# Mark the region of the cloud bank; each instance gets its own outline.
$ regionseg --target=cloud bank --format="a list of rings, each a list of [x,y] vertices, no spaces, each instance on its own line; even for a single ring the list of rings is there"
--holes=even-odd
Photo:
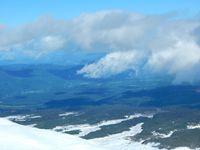
[[[85,65],[86,66],[77,72],[87,77],[95,78],[108,77],[129,70],[141,69],[150,71],[153,73],[162,72],[163,74],[175,76],[174,82],[188,82],[192,83],[200,80],[200,25],[200,21],[198,17],[183,19],[171,14],[157,15],[145,15],[133,12],[117,11],[99,11],[101,12],[83,14],[70,20],[59,20],[49,17],[40,17],[37,21],[21,26],[14,28],[7,28],[9,27],[0,28],[0,60],[8,60],[13,61],[16,59],[32,59],[41,60],[50,55],[54,55],[56,53],[64,52],[65,55],[71,55],[74,51],[77,53],[85,53],[84,56],[90,53],[106,53],[106,55],[93,63]],[[80,56],[75,55],[76,59],[85,59]]]
[[[102,58],[96,63],[91,64],[87,65],[80,70],[79,69],[78,74],[83,74],[87,77],[94,78],[108,77],[113,75],[121,73],[128,70],[136,70],[137,63],[138,63],[141,56],[142,55],[135,51],[127,51],[123,52],[115,52],[108,54],[104,57]]]
[[[79,74],[83,74],[87,77],[92,78],[98,78],[105,77],[113,75],[118,74],[131,69],[136,71],[141,70],[151,73],[155,74],[160,73],[167,75],[174,76],[174,83],[181,83],[185,82],[194,83],[200,80],[200,47],[196,43],[187,41],[184,42],[180,41],[173,46],[165,49],[155,50],[148,52],[142,52],[142,53],[138,50],[127,51],[121,52],[113,52],[108,54],[96,62],[85,66],[80,70],[78,72]]]

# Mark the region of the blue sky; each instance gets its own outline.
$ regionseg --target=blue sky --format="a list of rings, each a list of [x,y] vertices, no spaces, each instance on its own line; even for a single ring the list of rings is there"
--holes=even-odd
[[[47,15],[62,19],[68,19],[77,16],[82,13],[87,12],[93,12],[101,10],[109,10],[118,9],[130,11],[134,11],[146,14],[156,14],[172,12],[180,13],[188,16],[199,13],[200,0],[70,0],[72,1],[66,0],[0,0],[0,23],[10,26],[14,26],[28,22],[36,19],[40,16]]]

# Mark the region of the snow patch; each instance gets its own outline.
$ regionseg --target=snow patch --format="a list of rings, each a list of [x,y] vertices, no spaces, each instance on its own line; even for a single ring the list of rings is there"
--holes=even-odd
[[[71,131],[78,131],[76,130],[81,131],[77,134],[80,138],[81,137],[88,135],[88,134],[102,129],[100,128],[103,126],[107,126],[121,123],[122,122],[134,119],[135,118],[143,117],[152,118],[153,116],[154,115],[142,114],[133,114],[135,115],[125,116],[125,117],[121,119],[118,119],[103,121],[93,125],[87,124],[72,125],[64,126],[57,126],[54,128],[53,129],[54,131],[63,132],[63,133]]]
[[[200,129],[200,124],[195,124],[197,125],[187,125],[187,129]]]
[[[7,119],[8,119],[12,121],[16,121],[21,122],[25,121],[29,119],[35,119],[40,118],[42,117],[38,115],[34,115],[32,114],[30,115],[19,115],[4,117]]]
[[[66,112],[58,115],[60,116],[58,117],[66,117],[72,115],[78,116],[77,115],[79,114],[76,112]]]
[[[160,133],[155,131],[152,132],[153,136],[161,138],[168,138],[172,136],[174,132],[178,131],[176,130],[172,131],[171,131],[167,134]]]
[[[96,143],[105,147],[110,150],[110,149],[121,150],[168,150],[166,149],[158,149],[159,143],[153,143],[143,144],[143,141],[137,142],[132,140],[131,137],[132,137],[142,132],[142,127],[143,123],[140,123],[130,128],[129,131],[125,131],[121,133],[110,135],[106,137],[93,139],[91,141],[95,142]],[[171,150],[191,150],[190,148],[184,147],[180,147],[176,148]]]

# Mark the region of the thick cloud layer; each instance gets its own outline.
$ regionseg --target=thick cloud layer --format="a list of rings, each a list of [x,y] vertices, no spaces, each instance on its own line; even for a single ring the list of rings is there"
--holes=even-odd
[[[147,72],[156,73],[161,73],[165,75],[170,75],[174,76],[174,83],[180,83],[185,82],[194,83],[200,80],[200,49],[197,44],[188,42],[183,43],[181,42],[172,48],[165,49],[158,51],[153,51],[150,53],[145,52],[141,53],[137,50],[121,52],[113,52],[108,54],[95,63],[87,65],[77,72],[83,74],[87,77],[94,78],[108,77],[109,76],[121,73],[128,70],[142,70]]]
[[[127,70],[134,70],[138,69],[134,67],[136,67],[138,62],[141,62],[138,60],[142,57],[141,56],[137,51],[126,51],[124,52],[114,52],[107,55],[96,63],[87,65],[85,67],[78,71],[78,74],[83,74],[87,77],[96,78],[106,77],[117,74],[121,73]]]
[[[106,77],[136,68],[150,70],[154,73],[160,72],[174,76],[177,83],[182,82],[195,82],[200,80],[200,71],[199,67],[200,63],[200,22],[198,18],[186,19],[178,19],[178,17],[170,14],[160,15],[145,15],[131,12],[117,11],[102,11],[97,13],[83,14],[78,17],[67,21],[61,20],[56,20],[50,17],[43,17],[32,23],[11,29],[2,25],[0,28],[0,60],[14,60],[19,58],[22,59],[34,59],[39,60],[50,55],[64,51],[64,55],[69,55],[74,51],[77,53],[107,53],[107,55],[99,60],[82,68],[78,73],[88,77],[95,78]],[[81,57],[77,59],[85,59]],[[140,64],[145,61],[147,63]]]
[[[177,21],[170,15],[163,15],[147,16],[131,12],[115,11],[103,11],[101,12],[87,14],[83,14],[71,20],[66,21],[62,20],[56,20],[50,17],[40,17],[37,21],[15,28],[2,28],[0,31],[0,51],[20,51],[26,54],[30,54],[30,51],[36,55],[49,51],[62,50],[66,50],[74,48],[90,51],[106,51],[104,52],[138,49],[146,50],[171,46],[180,39],[187,39],[191,38],[190,32],[192,32],[199,24],[199,22],[194,20]]]

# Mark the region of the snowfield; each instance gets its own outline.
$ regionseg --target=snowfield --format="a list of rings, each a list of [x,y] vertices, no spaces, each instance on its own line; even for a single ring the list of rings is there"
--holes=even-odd
[[[136,125],[130,128],[130,131],[125,131],[121,133],[110,135],[106,137],[89,140],[82,139],[78,137],[71,135],[60,133],[50,130],[39,129],[28,126],[19,125],[10,121],[5,118],[0,118],[0,150],[113,150],[111,149],[120,150],[158,150],[155,143],[145,145],[140,142],[131,141],[130,136],[134,136],[142,131],[142,123]],[[176,148],[176,150],[191,150],[188,148],[179,147],[181,148]]]
[[[26,126],[19,125],[10,121],[9,121],[4,118],[0,118],[0,150],[103,150],[103,148],[95,143],[70,135],[55,132],[47,130],[38,129]]]
[[[124,116],[124,118],[119,119],[109,120],[103,121],[93,125],[87,124],[72,125],[64,126],[57,126],[52,130],[64,133],[70,131],[75,131],[77,130],[81,132],[77,134],[77,136],[82,137],[88,135],[88,134],[102,129],[100,128],[103,126],[107,126],[111,125],[118,124],[125,121],[132,120],[132,119],[142,117],[151,118],[153,117],[152,113],[151,115],[143,114],[136,114],[132,115],[128,116],[129,115]]]

